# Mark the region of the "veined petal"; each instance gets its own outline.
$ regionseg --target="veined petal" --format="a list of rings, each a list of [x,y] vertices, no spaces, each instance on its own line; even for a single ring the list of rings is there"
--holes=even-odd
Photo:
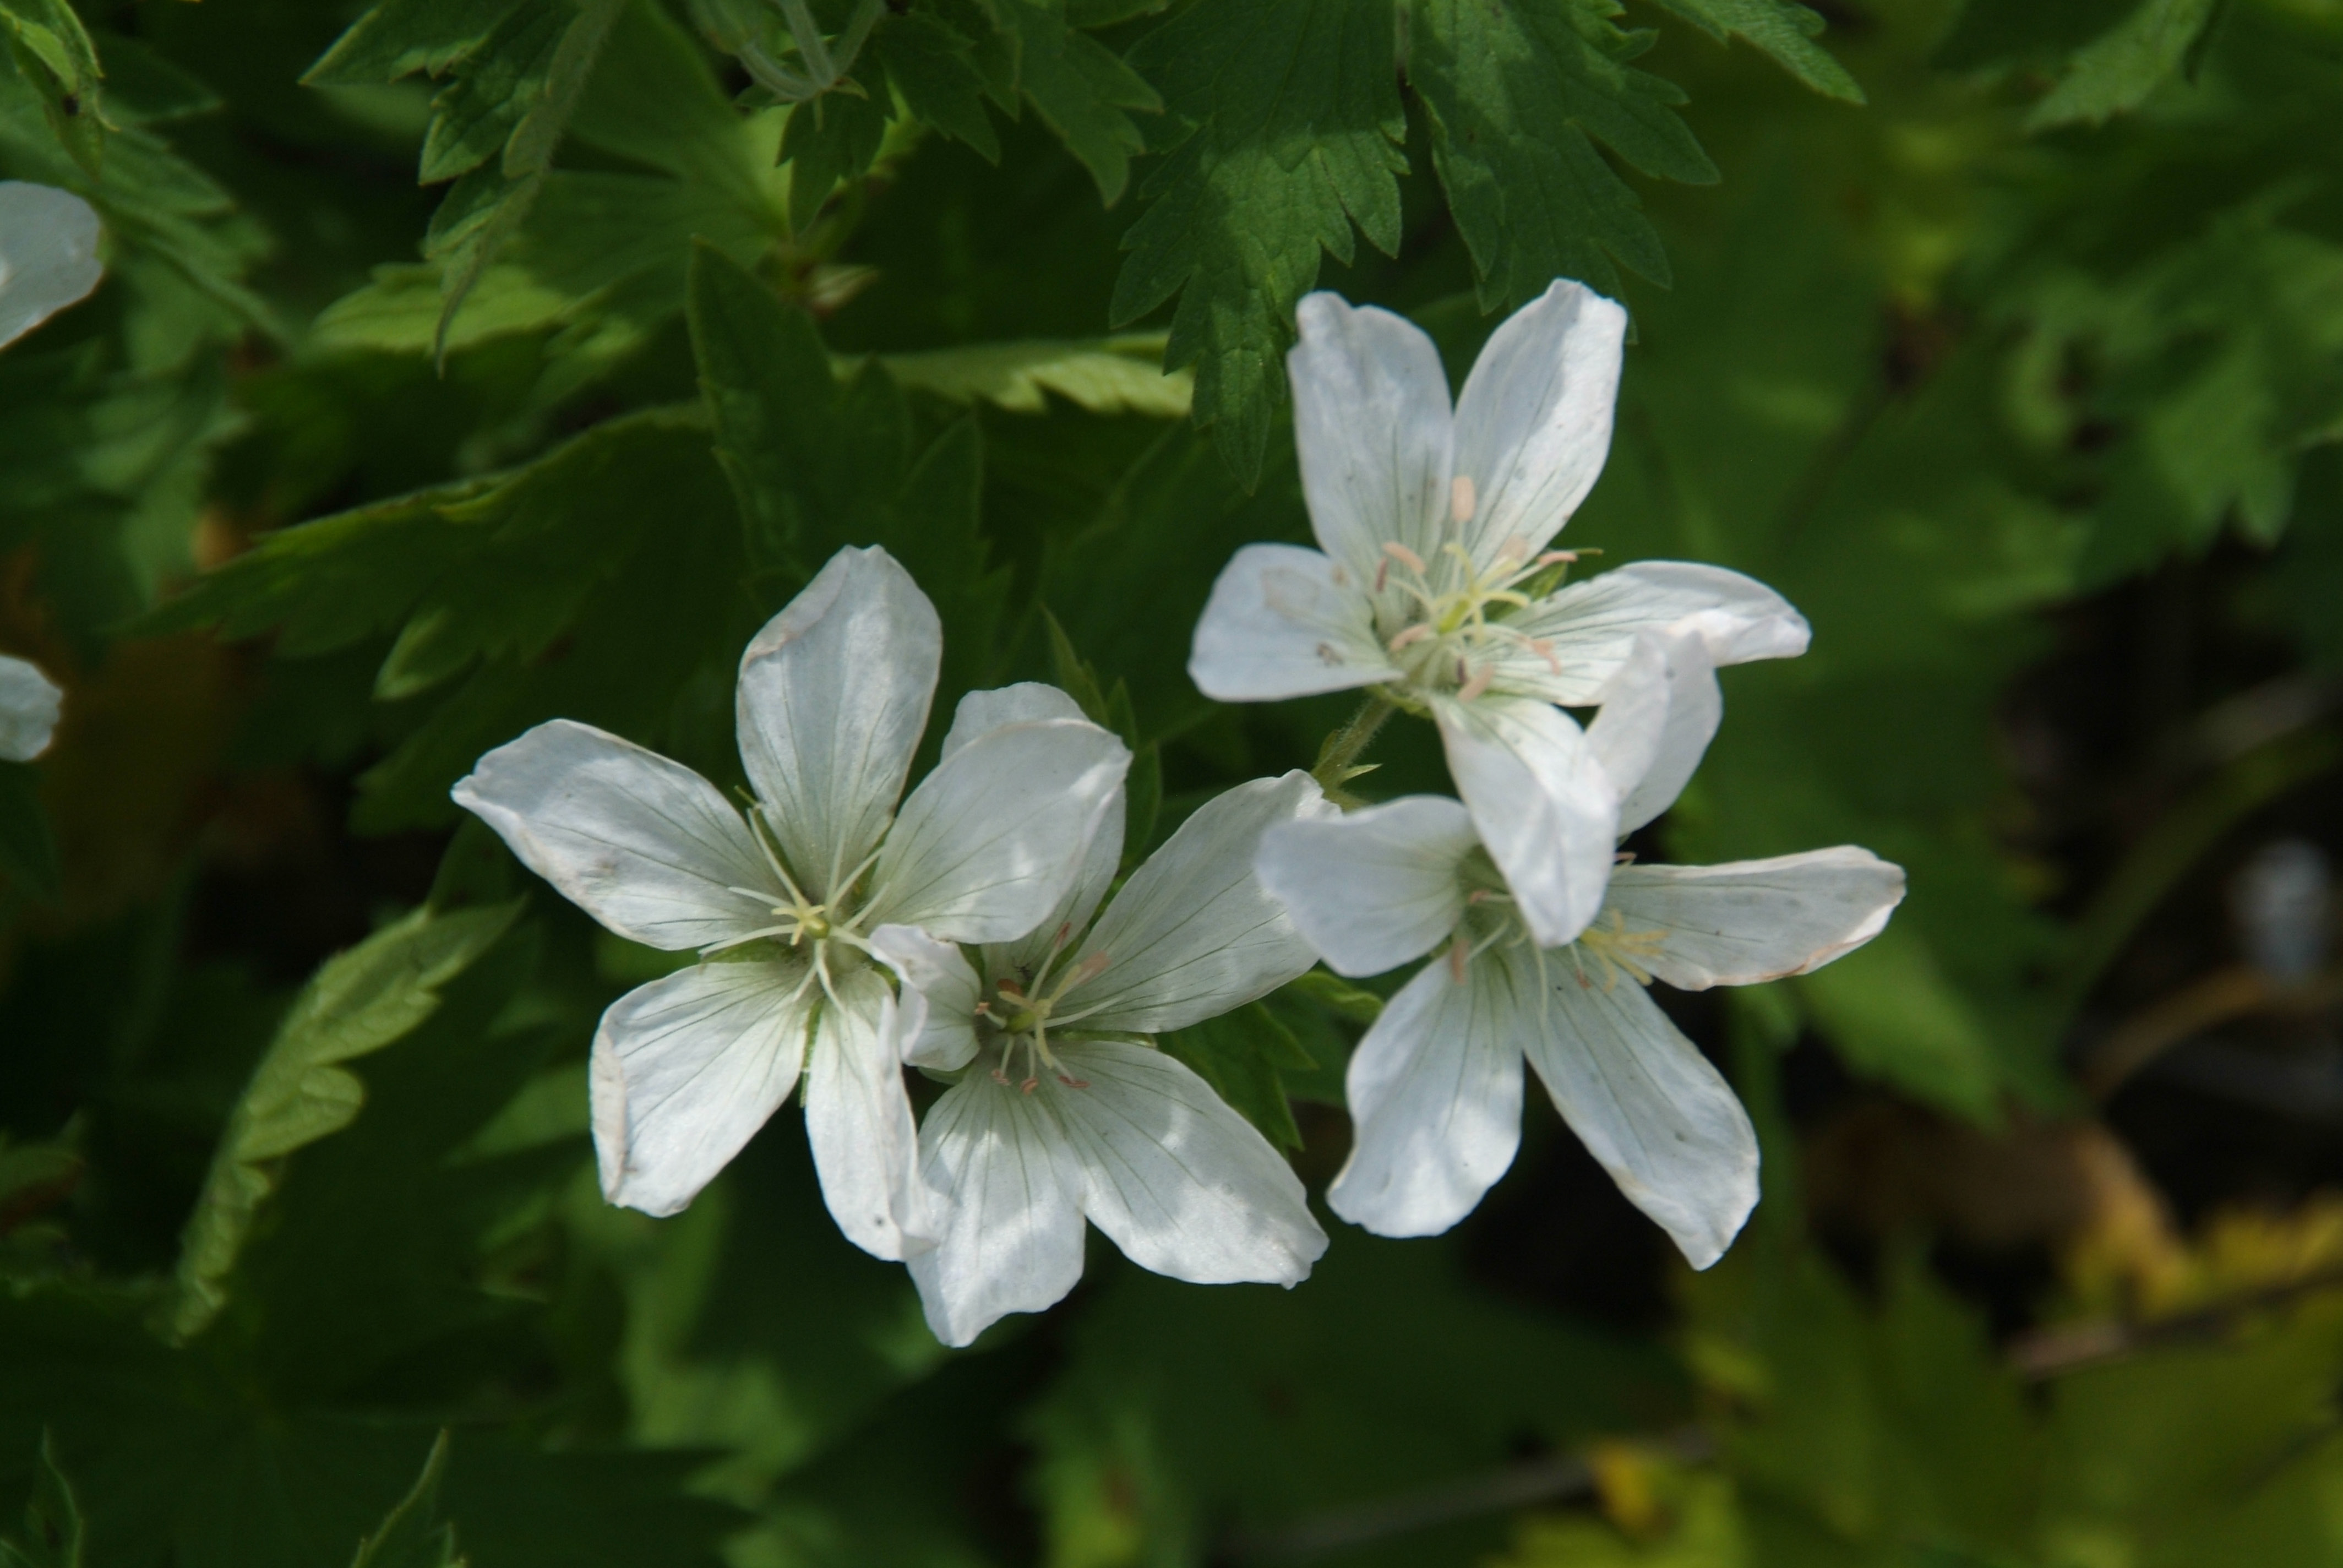
[[[976,1052],[975,1010],[980,996],[980,976],[956,944],[938,940],[916,927],[885,924],[870,933],[870,947],[902,982],[897,1030],[906,1064],[947,1072],[964,1067]]]
[[[1638,636],[1647,632],[1698,632],[1715,667],[1803,654],[1811,635],[1804,618],[1778,593],[1744,574],[1697,563],[1651,560],[1627,565],[1562,588],[1504,623],[1541,647],[1511,646],[1497,658],[1492,688],[1574,707],[1593,703],[1629,654]]]
[[[0,760],[27,762],[40,756],[49,746],[61,714],[63,691],[32,663],[14,657],[0,656]]]
[[[1655,818],[1674,802],[1698,766],[1722,719],[1722,696],[1704,639],[1694,632],[1643,633],[1629,658],[1600,695],[1601,711],[1586,731],[1587,742],[1623,792],[1617,830],[1622,838]]]
[[[1540,298],[1513,314],[1493,332],[1467,380],[1456,407],[1454,473],[1473,487],[1475,504],[1457,532],[1477,564],[1487,567],[1511,538],[1524,560],[1551,540],[1591,490],[1607,459],[1627,317],[1622,307],[1574,281],[1557,278]]]
[[[1461,982],[1446,962],[1435,959],[1390,1000],[1351,1058],[1345,1092],[1354,1124],[1354,1148],[1326,1195],[1334,1212],[1379,1234],[1402,1237],[1443,1233],[1469,1212],[1513,1161],[1520,1137],[1523,1036],[1535,1028],[1536,994],[1522,992],[1511,970],[1484,954],[1466,963]]]
[[[1003,1315],[1043,1311],[1068,1294],[1083,1271],[1084,1222],[1078,1203],[1080,1181],[1060,1129],[1037,1101],[976,1071],[944,1094],[929,1111],[919,1136],[922,1181],[941,1198],[944,1213],[936,1247],[909,1260],[931,1332],[948,1346],[965,1346]]]
[[[926,721],[941,658],[940,623],[932,605],[904,569],[881,548],[840,549],[803,591],[759,632],[743,655],[736,699],[740,755],[792,873],[810,900],[826,904],[879,842],[901,791]]]
[[[1060,904],[1024,937],[989,949],[984,957],[990,972],[1038,965],[1055,945],[1061,928],[1077,933],[1094,912],[1121,865],[1127,808],[1122,787],[1118,783],[1112,801],[1102,810],[1081,869]],[[942,748],[947,758],[980,735],[1009,724],[1054,719],[1082,720],[1086,716],[1071,697],[1053,686],[1028,681],[989,691],[971,693],[961,700]]]
[[[1267,1282],[1291,1286],[1306,1277],[1328,1240],[1309,1212],[1303,1188],[1285,1161],[1189,1068],[1155,1050],[1117,1041],[1069,1043],[1061,1052],[1065,1066],[1086,1088],[1045,1081],[1046,1108],[1058,1121],[1080,1180],[1083,1211],[1132,1261],[1161,1274],[1197,1283]]]
[[[804,1101],[809,1141],[827,1206],[847,1239],[877,1257],[905,1260],[932,1246],[938,1221],[918,1173],[917,1133],[902,1072],[895,998],[878,970],[865,968],[832,980],[817,1014]]]
[[[1564,1119],[1631,1201],[1668,1231],[1694,1269],[1706,1269],[1723,1254],[1757,1201],[1758,1149],[1753,1126],[1725,1081],[1664,1015],[1643,987],[1614,972],[1597,977],[1591,962],[1583,975],[1566,953],[1544,954],[1547,1004],[1526,1038],[1529,1059]],[[1518,972],[1531,959],[1518,950],[1505,960]]]
[[[592,1123],[602,1189],[608,1201],[656,1216],[681,1211],[767,1121],[799,1081],[817,988],[804,984],[810,971],[801,960],[703,962],[629,991],[603,1014],[591,1051]]]
[[[1220,701],[1272,700],[1361,687],[1399,678],[1373,628],[1372,578],[1364,581],[1327,556],[1294,546],[1255,543],[1240,548],[1217,579],[1196,631],[1188,671],[1201,692]]]
[[[1319,545],[1362,582],[1373,581],[1387,541],[1401,543],[1427,559],[1437,553],[1450,501],[1452,410],[1445,372],[1431,337],[1403,318],[1379,308],[1352,307],[1333,293],[1306,295],[1297,307],[1298,343],[1286,360],[1293,398],[1296,445],[1308,508]]]
[[[1065,1005],[1083,1014],[1083,1028],[1154,1033],[1182,1028],[1254,1000],[1306,970],[1316,960],[1314,952],[1254,874],[1256,854],[1265,829],[1337,814],[1309,774],[1295,769],[1279,778],[1254,779],[1224,792],[1196,810],[1125,883],[1083,943],[1076,962],[1104,963],[1101,972],[1068,993]]]
[[[1450,698],[1434,699],[1433,707],[1450,769],[1483,844],[1501,870],[1530,930],[1541,945],[1557,946],[1575,936],[1597,910],[1614,853],[1620,793],[1571,718],[1543,701],[1485,696],[1468,703]]]
[[[1634,865],[1614,871],[1602,919],[1608,922],[1615,913],[1624,930],[1657,933],[1657,945],[1634,950],[1635,962],[1669,984],[1686,990],[1755,983],[1811,971],[1876,937],[1906,892],[1903,869],[1855,846],[1840,847],[1765,859],[1705,866]]]
[[[1464,806],[1445,797],[1406,797],[1351,813],[1274,825],[1264,834],[1256,864],[1262,885],[1282,903],[1304,939],[1336,972],[1353,977],[1381,973],[1441,945],[1465,913],[1467,893],[1460,875],[1463,860],[1480,842]]]
[[[15,341],[59,311],[86,297],[100,283],[105,269],[96,256],[102,225],[96,211],[82,196],[46,185],[0,180],[0,347]]]
[[[1084,719],[1047,719],[996,728],[970,741],[939,764],[906,799],[878,860],[870,917],[874,922],[918,925],[940,939],[975,943],[1010,941],[1033,930],[1067,896],[1107,809],[1117,804],[1131,754],[1116,736]]]
[[[452,799],[494,829],[516,855],[568,899],[621,937],[671,951],[700,947],[753,932],[771,922],[770,908],[733,888],[784,898],[745,820],[712,785],[683,765],[590,726],[557,719],[485,755],[451,790]]]

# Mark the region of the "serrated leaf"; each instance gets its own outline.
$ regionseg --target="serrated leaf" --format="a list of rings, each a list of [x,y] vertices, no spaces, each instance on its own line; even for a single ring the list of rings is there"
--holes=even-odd
[[[2137,107],[2156,88],[2180,72],[2224,4],[2224,0],[2146,0],[2127,19],[2076,52],[2057,85],[2034,106],[2026,120],[2027,129],[2037,131],[2074,124],[2099,125],[2114,116]]]
[[[438,1491],[447,1465],[450,1434],[443,1428],[434,1440],[421,1473],[410,1492],[386,1515],[381,1527],[360,1543],[350,1568],[465,1568],[467,1560],[458,1552],[453,1525],[437,1523]]]
[[[1300,1149],[1302,1141],[1280,1076],[1280,1069],[1305,1070],[1316,1065],[1292,1032],[1258,1001],[1195,1025],[1160,1036],[1159,1046],[1192,1069],[1276,1147]]]
[[[396,1042],[431,1016],[439,988],[457,977],[501,937],[519,912],[517,902],[499,909],[441,914],[426,905],[326,963],[300,994],[236,1102],[185,1233],[167,1325],[174,1338],[185,1341],[202,1332],[226,1305],[226,1284],[255,1218],[275,1187],[277,1167],[286,1155],[349,1126],[364,1102],[364,1088],[344,1064]]]
[[[1164,339],[1161,335],[1136,334],[1087,341],[1019,341],[880,356],[880,359],[900,385],[963,404],[980,400],[1020,413],[1046,413],[1050,393],[1096,414],[1132,413],[1169,418],[1184,417],[1192,406],[1194,379],[1184,371],[1165,375],[1159,367]]]
[[[1824,17],[1795,0],[1653,0],[1664,9],[1693,24],[1719,40],[1736,35],[1764,53],[1809,88],[1825,95],[1857,105],[1866,102],[1861,87],[1837,61],[1813,41],[1824,31]]]
[[[1472,0],[1413,0],[1410,70],[1430,118],[1435,165],[1475,265],[1483,309],[1523,304],[1561,276],[1583,280],[1609,294],[1619,291],[1612,257],[1662,285],[1670,279],[1666,256],[1637,198],[1596,149],[1599,143],[1646,175],[1689,183],[1712,183],[1718,173],[1675,111],[1684,95],[1670,84],[1624,64],[1646,47],[1650,35],[1621,33],[1604,15],[1573,0],[1528,0],[1497,8]]]
[[[1120,328],[1178,296],[1165,357],[1167,370],[1195,366],[1194,421],[1211,429],[1223,457],[1249,487],[1258,477],[1272,413],[1283,397],[1283,353],[1292,340],[1293,306],[1315,283],[1323,254],[1352,261],[1353,224],[1384,254],[1397,254],[1405,122],[1394,81],[1393,16],[1382,8],[1339,0],[1305,0],[1268,7],[1243,0],[1205,0],[1142,39],[1131,61],[1161,91],[1174,129],[1162,144],[1166,158],[1142,189],[1153,204],[1123,237],[1130,255],[1117,281],[1110,319]]]
[[[500,156],[522,119],[548,88],[557,51],[577,20],[565,0],[521,0],[462,63],[453,80],[433,98],[434,117],[421,151],[417,180],[427,185],[450,181]]]
[[[990,163],[1000,161],[1000,143],[985,105],[989,96],[998,103],[1004,91],[978,61],[979,39],[932,10],[919,9],[891,18],[875,33],[870,46],[884,64],[886,75],[912,114],[924,123],[972,147]],[[1014,104],[1014,61],[1004,58],[1007,74],[1005,95]],[[970,20],[989,34],[980,12]]]
[[[356,21],[301,77],[303,84],[314,86],[374,85],[400,79],[420,69],[436,78],[483,45],[523,0],[384,0]]]
[[[1159,114],[1163,105],[1150,82],[1091,37],[1068,25],[1065,0],[993,0],[994,13],[1015,49],[1017,85],[1042,119],[1091,173],[1105,205],[1114,206],[1128,185],[1130,161],[1145,147],[1145,137],[1131,114]]]
[[[870,169],[885,136],[886,118],[881,106],[867,97],[830,93],[791,110],[785,131],[779,156],[790,166],[789,221],[793,232],[804,233],[840,183],[859,179]]]
[[[25,80],[40,96],[44,114],[55,138],[85,176],[102,177],[104,144],[109,126],[101,108],[100,87],[104,74],[96,47],[75,12],[65,0],[0,0],[0,25]]]

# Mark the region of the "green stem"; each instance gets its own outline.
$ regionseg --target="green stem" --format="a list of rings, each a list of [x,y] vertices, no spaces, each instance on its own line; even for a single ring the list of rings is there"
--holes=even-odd
[[[1331,799],[1343,799],[1342,784],[1356,775],[1353,767],[1386,721],[1397,711],[1397,705],[1385,696],[1371,694],[1344,726],[1330,735],[1322,745],[1311,774]]]

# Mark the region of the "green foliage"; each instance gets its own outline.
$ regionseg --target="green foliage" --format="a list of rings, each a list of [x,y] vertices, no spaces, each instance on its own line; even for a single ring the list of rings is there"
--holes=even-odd
[[[436,1522],[437,1497],[449,1451],[449,1433],[443,1429],[435,1440],[413,1489],[387,1515],[380,1529],[361,1542],[350,1568],[466,1568],[466,1560],[458,1553],[453,1525]]]
[[[1277,1147],[1292,1150],[1302,1147],[1302,1140],[1287,1100],[1281,1070],[1306,1070],[1319,1065],[1289,1028],[1259,1002],[1161,1037],[1161,1047],[1192,1069]]]
[[[32,1496],[25,1511],[25,1540],[20,1543],[0,1537],[0,1563],[8,1568],[83,1568],[86,1531],[71,1484],[57,1465],[49,1436],[44,1432]]]
[[[463,971],[510,927],[518,907],[440,915],[426,906],[326,964],[301,994],[235,1107],[184,1241],[169,1332],[183,1340],[203,1332],[225,1304],[224,1284],[287,1156],[350,1125],[364,1104],[364,1087],[344,1064],[380,1050],[413,1031],[435,1010],[439,989]]]

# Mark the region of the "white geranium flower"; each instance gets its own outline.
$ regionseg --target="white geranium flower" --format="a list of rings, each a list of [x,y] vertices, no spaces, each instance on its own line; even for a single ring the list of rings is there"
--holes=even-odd
[[[70,192],[44,185],[0,180],[0,347],[20,337],[59,311],[88,297],[102,278],[104,269],[96,255],[101,223],[90,204]]]
[[[1654,978],[1685,990],[1756,983],[1815,969],[1877,935],[1905,891],[1902,869],[1853,846],[1713,867],[1622,866],[1609,875],[1598,915],[1568,944],[1542,942],[1462,804],[1442,797],[1408,797],[1332,820],[1282,825],[1264,836],[1260,876],[1330,966],[1346,975],[1375,974],[1433,950],[1440,954],[1395,994],[1353,1054],[1345,1081],[1356,1143],[1327,1196],[1335,1212],[1382,1235],[1438,1234],[1460,1221],[1511,1164],[1518,1147],[1524,1058],[1564,1118],[1628,1198],[1668,1231],[1696,1269],[1720,1258],[1757,1200],[1755,1131],[1728,1085],[1645,992]],[[1588,737],[1606,762],[1654,783],[1627,794],[1623,818],[1638,826],[1669,804],[1715,725],[1713,681],[1697,638],[1643,639]],[[1654,723],[1653,703],[1669,707],[1665,722]]]
[[[1273,823],[1312,820],[1333,812],[1305,773],[1241,785],[1202,808],[1137,871],[1091,925],[1121,853],[1118,813],[1091,844],[1083,875],[1054,918],[1021,942],[986,945],[976,955],[896,926],[874,932],[873,942],[925,997],[925,1028],[909,1059],[959,1080],[929,1111],[919,1133],[922,1172],[947,1211],[935,1249],[910,1261],[933,1332],[947,1343],[963,1346],[1005,1313],[1042,1311],[1063,1297],[1081,1275],[1085,1219],[1144,1268],[1191,1282],[1299,1282],[1327,1245],[1297,1179],[1278,1151],[1187,1067],[1156,1049],[1147,1036],[1188,1026],[1254,1000],[1310,968],[1315,958],[1252,870],[1262,831]],[[1023,688],[1036,712],[1072,711],[1071,700],[1049,688]]]
[[[20,658],[0,654],[0,759],[25,763],[42,755],[49,746],[60,717],[63,693],[35,665]]]
[[[1592,488],[1607,456],[1626,318],[1621,307],[1574,282],[1561,279],[1493,333],[1452,410],[1445,374],[1430,337],[1399,317],[1318,292],[1299,306],[1299,343],[1289,357],[1301,470],[1319,551],[1271,543],[1242,548],[1221,575],[1196,632],[1190,672],[1201,690],[1220,700],[1268,700],[1363,687],[1437,722],[1456,786],[1531,928],[1548,945],[1568,940],[1594,912],[1613,848],[1616,794],[1563,707],[1592,705],[1645,630],[1700,630],[1716,663],[1798,655],[1809,639],[1805,622],[1778,594],[1740,573],[1686,562],[1639,562],[1533,598],[1572,557],[1544,548]]]
[[[485,756],[453,797],[498,831],[520,859],[615,933],[663,950],[699,950],[703,961],[628,993],[605,1012],[592,1049],[593,1126],[604,1190],[610,1201],[663,1216],[682,1209],[777,1110],[803,1073],[808,1131],[828,1207],[849,1239],[881,1258],[903,1258],[933,1240],[916,1177],[916,1131],[901,1073],[901,1040],[920,1031],[916,995],[900,1010],[885,970],[873,966],[871,932],[891,922],[948,940],[998,943],[1022,936],[1063,902],[1094,828],[1116,799],[1130,754],[1115,737],[1073,714],[966,727],[995,696],[980,692],[962,702],[950,753],[897,809],[938,678],[941,628],[931,603],[883,548],[842,549],[745,650],[737,693],[739,749],[755,797],[745,818],[713,785],[683,766],[587,725],[555,719]]]

